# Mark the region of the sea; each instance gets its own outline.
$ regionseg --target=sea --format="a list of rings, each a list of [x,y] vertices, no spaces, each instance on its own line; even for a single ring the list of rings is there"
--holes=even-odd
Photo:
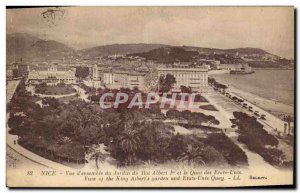
[[[227,73],[225,74],[210,74],[209,77],[215,78],[219,82],[226,85],[233,86],[238,89],[251,93],[264,98],[278,101],[288,105],[294,106],[294,70],[289,70],[267,69],[252,69],[256,72],[252,74],[242,75],[235,75]]]

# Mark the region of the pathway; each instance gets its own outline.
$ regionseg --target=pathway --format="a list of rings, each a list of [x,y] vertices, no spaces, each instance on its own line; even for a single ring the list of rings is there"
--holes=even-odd
[[[68,170],[71,168],[53,161],[49,160],[38,155],[32,152],[21,146],[17,143],[18,139],[18,137],[17,135],[13,135],[9,133],[9,130],[11,130],[7,124],[6,127],[6,141],[7,145],[21,155],[28,159],[34,161],[32,162],[38,163],[47,167],[58,170]],[[7,114],[7,121],[9,118],[9,114]]]
[[[233,114],[231,114],[235,111],[245,111],[243,108],[236,104],[226,97],[218,92],[212,90],[208,93],[204,94],[201,94],[208,99],[211,104],[212,104],[219,110],[224,113],[229,119],[233,118]],[[265,170],[271,171],[278,172],[278,169],[277,169],[268,163],[258,154],[250,151],[246,146],[246,145],[238,141],[237,140],[237,134],[234,129],[233,129],[229,131],[225,133],[225,134],[233,140],[246,154],[248,158],[249,167],[250,171],[251,169],[256,170],[254,169],[258,166],[265,168],[267,169]]]
[[[284,123],[286,123],[279,118],[275,116],[267,111],[266,111],[252,103],[247,100],[248,99],[243,98],[239,95],[239,91],[236,89],[230,89],[228,90],[232,96],[236,96],[236,97],[244,99],[248,105],[249,107],[249,105],[253,107],[253,112],[258,111],[260,115],[263,114],[267,115],[266,116],[266,120],[261,120],[260,118],[260,122],[262,122],[269,126],[270,127],[274,130],[275,130],[275,128],[283,133],[284,131]]]
[[[72,85],[72,86],[77,92],[79,94],[79,98],[87,102],[91,101],[90,100],[89,101],[88,96],[85,92],[85,90],[77,85]]]
[[[6,92],[7,92],[6,95],[7,104],[9,103],[12,98],[14,93],[15,93],[17,87],[20,82],[20,80],[10,80],[12,81],[7,81]]]

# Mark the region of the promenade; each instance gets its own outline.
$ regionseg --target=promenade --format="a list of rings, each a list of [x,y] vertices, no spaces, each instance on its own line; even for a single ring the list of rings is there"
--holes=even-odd
[[[246,103],[250,104],[253,107],[253,112],[249,111],[241,106],[242,105],[237,104],[227,97],[223,95],[217,91],[210,89],[209,93],[202,94],[207,100],[225,115],[229,119],[234,119],[233,112],[237,111],[246,113],[250,116],[254,116],[254,111],[259,111],[260,114],[266,114],[266,120],[256,119],[263,125],[265,130],[269,133],[274,135],[278,135],[279,130],[282,134],[284,130],[283,121],[273,115],[254,105],[248,102],[247,99],[244,99]],[[267,167],[272,166],[263,160],[261,156],[248,150],[246,146],[237,141],[237,134],[234,132],[229,132],[235,130],[230,130],[225,134],[235,141],[235,143],[239,145],[246,153],[249,159],[249,165],[256,164],[263,164]],[[286,153],[287,160],[293,160],[293,146],[286,144],[283,140],[279,139],[279,149]],[[228,89],[228,92],[233,96],[235,96]]]
[[[233,118],[233,112],[238,111],[243,111],[243,109],[241,108],[229,99],[218,92],[211,89],[208,93],[202,94],[209,102],[210,103],[216,107],[220,112],[221,113],[228,118],[228,120]],[[224,134],[225,134],[234,141],[235,144],[237,145],[245,152],[248,159],[249,166],[249,170],[254,170],[259,166],[264,168],[269,171],[272,171],[277,172],[278,170],[274,167],[265,161],[264,160],[261,156],[256,153],[252,152],[247,148],[245,144],[242,143],[237,140],[238,135],[235,131],[237,130],[237,128],[231,129],[233,128],[229,128]]]
[[[262,123],[269,132],[280,131],[278,132],[284,133],[284,121],[265,110],[252,103],[246,98],[241,97],[236,89],[232,90],[230,89],[226,90],[231,96],[235,96],[239,98],[244,100],[244,103],[247,103],[248,105],[253,107],[252,112],[248,111],[248,109],[247,108],[243,108],[241,105],[237,104],[227,97],[218,92],[211,89],[208,93],[204,93],[203,96],[207,96],[205,97],[211,102],[209,103],[215,104],[216,107],[220,107],[225,111],[221,111],[229,118],[234,118],[233,116],[233,112],[236,111],[240,111],[246,113],[251,116],[255,116],[253,112],[258,111],[260,115],[262,114],[266,115],[266,120],[260,119],[257,120]]]

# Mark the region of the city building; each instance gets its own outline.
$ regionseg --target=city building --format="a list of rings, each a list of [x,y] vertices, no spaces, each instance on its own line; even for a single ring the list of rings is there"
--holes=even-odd
[[[114,81],[114,75],[112,71],[110,70],[106,71],[103,71],[103,83],[106,85],[113,85]]]
[[[31,84],[39,84],[44,82],[48,84],[54,84],[61,83],[70,84],[74,84],[76,83],[76,79],[75,75],[76,69],[74,68],[63,66],[56,64],[52,65],[48,65],[42,64],[44,65],[33,65],[28,67],[28,78],[27,82]]]
[[[140,90],[144,90],[145,88],[145,78],[144,78],[146,74],[141,72],[129,72],[127,75],[127,81],[128,87],[132,89],[132,88],[136,87],[140,89]]]
[[[208,86],[208,69],[202,68],[158,68],[158,75],[159,77],[163,75],[165,76],[168,74],[170,74],[174,76],[176,80],[176,84],[173,87],[173,89],[180,89],[181,84],[182,85],[187,87],[191,87],[193,91],[205,91]]]
[[[98,70],[100,69],[94,64],[93,69],[92,78],[94,82],[101,81],[102,85],[112,88],[118,89],[123,87],[124,88],[128,88],[133,89],[135,86],[141,90],[145,90],[147,86],[145,82],[145,78],[150,69],[146,69],[138,68],[140,70],[131,70],[124,68],[114,68]],[[176,83],[173,89],[180,89],[180,86],[183,85],[191,88],[195,91],[205,91],[208,85],[208,68],[170,68],[162,67],[157,69],[158,77],[169,74],[173,75],[176,79]]]
[[[96,65],[94,65],[92,71],[92,80],[95,82],[101,81],[102,84],[110,88],[114,88],[118,89],[122,87],[124,88],[128,88],[132,89],[135,87],[137,87],[142,90],[144,89],[144,77],[146,74],[146,69],[140,69],[135,71],[131,71],[123,68],[105,69],[101,69]]]
[[[28,75],[28,65],[19,63],[17,62],[13,62],[15,63],[12,63],[8,65],[7,66],[7,78],[10,79],[14,79],[18,78],[25,77]]]
[[[250,74],[255,72],[251,70],[253,69],[248,65],[250,64],[244,63],[242,64],[238,64],[240,65],[235,68],[236,69],[230,70],[230,74]]]
[[[103,74],[103,84],[108,87],[113,88],[117,88],[117,89],[122,87],[124,88],[128,88],[132,89],[135,87],[140,88],[138,89],[143,90],[145,86],[144,83],[144,79],[145,73],[138,72],[132,71],[115,71],[111,70],[113,71],[104,71]]]
[[[252,71],[252,70],[248,63],[238,63],[234,64],[220,64],[219,69],[226,70],[240,71],[244,71],[248,72]]]
[[[219,69],[224,70],[229,70],[227,71],[234,70],[235,70],[243,67],[242,66],[241,64],[220,64],[219,67]]]
[[[94,64],[93,66],[89,68],[90,76],[90,78],[94,81],[102,81],[103,79],[103,70],[104,72],[103,68],[100,68],[96,65],[98,64]],[[108,69],[105,70],[108,71]]]
[[[200,65],[198,64],[202,65],[202,67],[210,69],[219,69],[220,61],[216,60],[204,59],[197,59],[196,65],[193,66],[195,66]]]

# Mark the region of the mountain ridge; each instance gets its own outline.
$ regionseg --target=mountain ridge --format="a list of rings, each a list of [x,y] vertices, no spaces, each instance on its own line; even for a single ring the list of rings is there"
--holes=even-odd
[[[116,55],[139,56],[144,57],[148,60],[152,60],[164,63],[172,63],[177,61],[188,62],[192,61],[195,58],[211,59],[220,60],[222,64],[230,62],[237,63],[242,61],[238,59],[233,59],[237,56],[246,58],[250,56],[255,59],[256,58],[260,59],[266,57],[280,59],[282,58],[259,48],[253,48],[249,47],[225,49],[190,46],[182,45],[184,46],[175,46],[163,44],[132,43],[124,44],[114,44],[95,46],[90,48],[80,49],[77,50],[65,44],[55,40],[45,40],[33,35],[25,33],[13,33],[7,35],[6,39],[7,59],[8,62],[24,60],[31,60],[37,58],[37,59],[46,60],[58,59],[71,57],[72,58],[80,58],[80,57],[89,59],[111,55]],[[258,66],[261,64],[256,63],[252,65]],[[171,51],[168,55],[168,50]]]
[[[15,33],[11,34],[8,34],[6,38],[6,57],[8,62],[14,62],[22,60],[30,60],[36,58],[47,59],[56,59],[74,53],[74,49],[60,42],[53,40],[44,40],[30,34],[22,33]]]

